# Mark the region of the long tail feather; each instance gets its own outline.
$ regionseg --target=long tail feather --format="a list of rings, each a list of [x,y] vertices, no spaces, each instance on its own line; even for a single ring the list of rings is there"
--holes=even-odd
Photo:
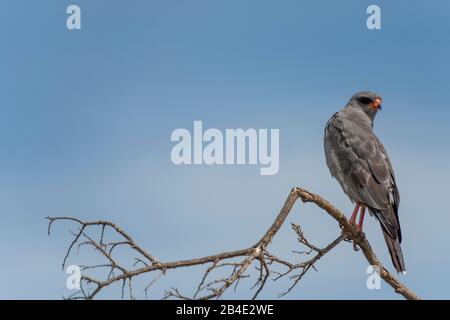
[[[392,239],[389,234],[385,229],[381,223],[381,225],[382,229],[385,240],[386,243],[393,263],[397,272],[401,272],[405,273],[406,271],[402,252],[400,244],[398,237],[396,239]]]

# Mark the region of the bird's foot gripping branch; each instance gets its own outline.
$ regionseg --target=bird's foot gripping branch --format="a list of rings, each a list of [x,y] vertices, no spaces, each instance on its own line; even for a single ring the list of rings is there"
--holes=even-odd
[[[361,250],[370,265],[377,266],[381,277],[399,294],[408,299],[420,299],[417,295],[401,283],[386,269],[377,258],[365,236],[354,227],[339,210],[319,196],[300,188],[293,188],[279,213],[270,227],[256,244],[246,248],[188,260],[160,261],[146,250],[135,243],[130,235],[114,223],[107,221],[85,221],[71,217],[46,217],[49,221],[48,231],[50,235],[52,224],[57,221],[67,221],[75,224],[77,228],[73,233],[73,239],[68,248],[62,264],[63,270],[73,250],[85,247],[93,249],[103,258],[104,262],[99,264],[81,266],[80,290],[68,298],[75,299],[93,299],[102,291],[111,285],[118,283],[122,284],[122,297],[127,293],[130,298],[134,297],[132,280],[143,275],[153,275],[144,290],[146,297],[153,284],[170,270],[186,267],[205,265],[205,270],[199,278],[197,289],[190,294],[183,293],[177,288],[168,289],[162,298],[193,299],[219,299],[230,286],[236,288],[240,281],[250,276],[245,272],[254,267],[257,271],[253,287],[254,292],[252,298],[256,299],[266,284],[268,279],[277,280],[287,276],[293,283],[279,295],[286,295],[297,285],[308,271],[315,268],[315,263],[344,240],[352,240]],[[273,238],[284,223],[294,204],[299,198],[305,203],[310,202],[316,204],[337,221],[340,227],[339,236],[324,248],[319,248],[308,241],[298,224],[290,224],[299,243],[307,248],[306,260],[299,262],[290,262],[271,253],[268,248]],[[128,250],[135,263],[128,264],[122,261],[123,254],[117,254],[119,248]],[[213,277],[213,272],[221,269],[225,275],[221,278]],[[102,274],[101,270],[105,270],[102,278],[93,275]]]

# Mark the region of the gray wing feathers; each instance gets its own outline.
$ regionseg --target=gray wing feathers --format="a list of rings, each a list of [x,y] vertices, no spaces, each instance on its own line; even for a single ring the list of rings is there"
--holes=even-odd
[[[358,122],[347,118],[342,112],[334,115],[327,124],[325,131],[325,148],[326,160],[332,174],[339,182],[346,193],[353,201],[364,203],[374,215],[375,214],[390,237],[401,241],[401,233],[398,218],[399,193],[395,182],[395,178],[389,158],[382,144],[374,134],[371,127],[362,122]],[[353,119],[358,117],[352,114]]]

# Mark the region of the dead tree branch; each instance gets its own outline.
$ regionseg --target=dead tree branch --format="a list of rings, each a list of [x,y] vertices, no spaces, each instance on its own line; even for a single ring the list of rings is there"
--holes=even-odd
[[[99,279],[87,274],[81,275],[81,288],[77,294],[70,297],[72,299],[93,299],[105,288],[115,283],[122,283],[122,298],[126,287],[128,287],[129,295],[133,299],[132,284],[132,279],[144,274],[155,273],[155,277],[145,288],[146,295],[151,286],[169,270],[178,268],[209,264],[201,279],[196,291],[192,296],[183,295],[176,287],[166,291],[164,298],[193,299],[219,299],[227,289],[232,286],[236,287],[242,279],[250,277],[246,272],[251,267],[256,268],[258,276],[254,285],[255,293],[253,297],[255,300],[271,276],[274,281],[289,275],[292,285],[280,295],[288,294],[301,280],[310,269],[316,270],[315,264],[324,256],[344,240],[350,240],[359,247],[370,265],[378,267],[381,278],[406,299],[420,299],[416,294],[401,283],[383,266],[376,256],[364,234],[358,231],[339,210],[319,196],[300,188],[293,188],[280,212],[271,226],[257,243],[250,247],[240,250],[225,252],[194,259],[163,262],[157,259],[135,243],[131,236],[114,223],[102,220],[87,222],[71,217],[46,217],[49,221],[48,230],[49,235],[54,221],[67,221],[74,222],[78,228],[63,260],[62,266],[64,270],[68,259],[75,246],[79,248],[83,246],[91,248],[100,253],[106,262],[100,264],[81,267],[83,272],[101,269],[110,270],[104,279]],[[337,221],[341,229],[340,234],[336,239],[324,248],[320,248],[310,243],[306,238],[299,225],[292,224],[292,228],[296,235],[299,243],[306,248],[306,251],[293,251],[300,255],[310,257],[305,261],[293,263],[269,253],[268,246],[285,221],[295,203],[299,198],[305,203],[312,202],[321,208]],[[135,254],[135,263],[130,267],[126,267],[115,258],[115,252],[118,247],[126,248]],[[210,280],[212,271],[223,270],[229,274],[224,278]],[[113,231],[117,239],[109,242],[104,241],[106,229]],[[100,236],[98,240],[88,234],[91,229],[100,228]],[[277,271],[274,267],[281,267],[284,271]]]

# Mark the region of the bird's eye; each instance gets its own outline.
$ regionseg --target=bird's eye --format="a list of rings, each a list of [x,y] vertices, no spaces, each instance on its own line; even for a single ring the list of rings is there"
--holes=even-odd
[[[358,99],[360,103],[361,102],[363,104],[368,104],[372,102],[372,100],[370,98],[366,97],[362,97]]]

